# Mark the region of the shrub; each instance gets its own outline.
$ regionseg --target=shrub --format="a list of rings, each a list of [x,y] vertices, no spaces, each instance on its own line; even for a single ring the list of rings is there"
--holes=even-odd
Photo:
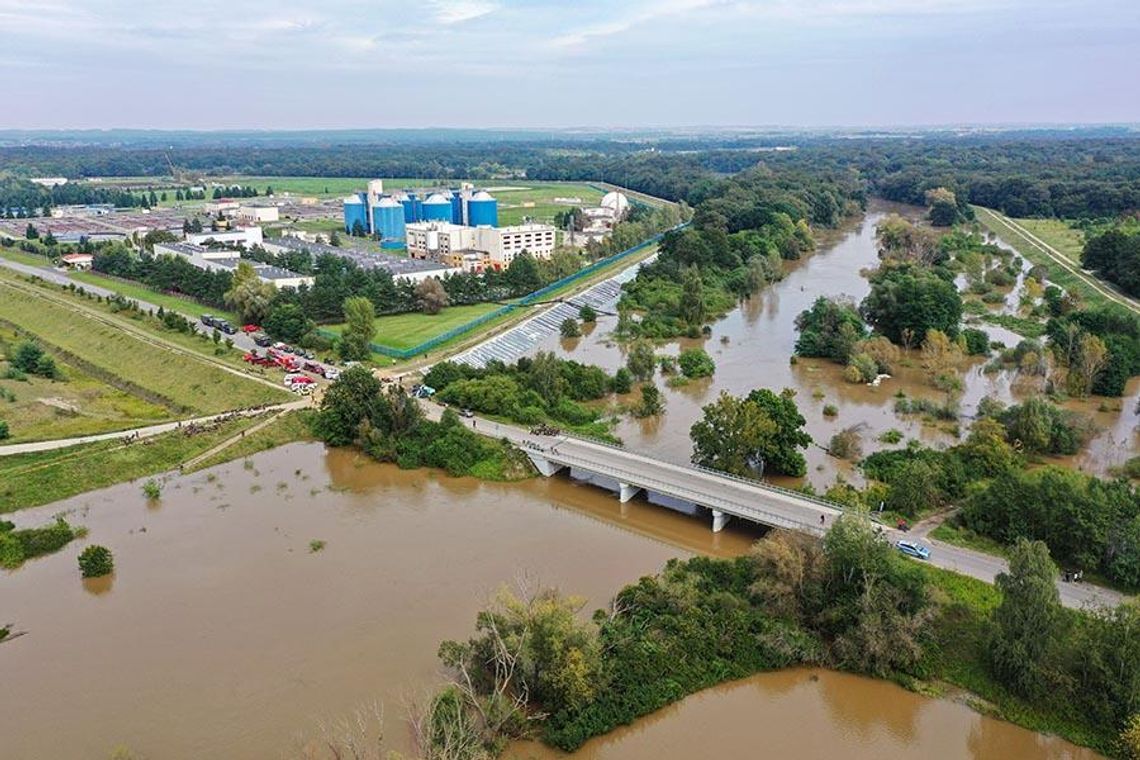
[[[560,333],[563,338],[576,338],[581,336],[581,332],[578,321],[572,317],[568,317],[560,324]]]
[[[611,389],[613,393],[620,394],[630,393],[632,386],[632,376],[627,368],[621,367],[615,373],[611,381]]]
[[[899,443],[903,438],[902,432],[893,428],[882,433],[878,439],[880,442],[893,445]]]
[[[832,404],[828,404],[823,407],[822,413],[827,417],[834,417],[838,415],[838,409],[836,405]]]
[[[8,423],[6,421],[0,420],[0,440],[4,440],[10,438],[10,432]]]
[[[855,426],[850,426],[836,433],[830,440],[828,447],[828,453],[838,458],[851,461],[859,458],[862,454],[862,445],[860,436]]]
[[[592,323],[596,322],[597,316],[596,310],[588,304],[583,304],[579,311],[579,319],[585,323]]]
[[[967,328],[962,331],[961,336],[963,343],[963,348],[968,355],[974,355],[987,356],[989,353],[989,336],[985,331],[975,328]]]
[[[688,378],[710,377],[715,371],[715,364],[711,357],[703,350],[699,348],[690,348],[681,352],[678,361],[682,374]]]
[[[153,478],[147,480],[144,484],[142,488],[143,493],[148,500],[156,500],[160,498],[162,489],[161,484]]]
[[[309,542],[309,548],[311,553],[315,553],[320,551],[324,549],[327,543],[324,540],[314,539]]]
[[[91,545],[84,549],[78,557],[78,562],[83,578],[89,578],[102,577],[114,571],[113,556],[110,550],[100,545]]]
[[[849,364],[844,374],[844,378],[850,382],[870,382],[874,380],[878,374],[878,364],[871,356],[865,353],[860,353],[852,356]]]

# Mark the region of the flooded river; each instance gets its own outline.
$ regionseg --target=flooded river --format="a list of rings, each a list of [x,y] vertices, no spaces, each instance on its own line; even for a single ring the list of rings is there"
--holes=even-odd
[[[945,760],[1031,760],[1091,760],[1099,755],[1055,738],[1042,736],[982,715],[957,702],[924,698],[890,683],[824,670],[795,669],[756,676],[706,690],[630,725],[593,740],[570,756],[533,743],[519,743],[506,755],[513,760],[683,760],[706,757],[806,760],[838,756],[847,760],[911,760],[918,757]]]
[[[659,353],[677,355],[684,347],[703,347],[717,363],[714,377],[668,389],[659,375],[656,381],[667,403],[662,416],[640,420],[624,415],[614,431],[629,447],[677,461],[686,461],[692,451],[688,431],[701,414],[701,406],[712,402],[722,390],[741,396],[756,388],[794,388],[807,430],[816,442],[825,446],[833,434],[849,426],[859,426],[865,454],[882,447],[876,438],[891,428],[931,445],[955,443],[953,431],[894,413],[895,395],[901,391],[911,398],[944,402],[947,396],[924,379],[917,348],[911,351],[911,367],[901,367],[877,388],[843,381],[841,366],[824,360],[804,359],[790,363],[797,335],[794,319],[820,296],[846,297],[858,303],[871,291],[864,273],[880,264],[874,237],[876,224],[891,212],[914,217],[923,210],[875,201],[861,220],[836,233],[813,254],[789,266],[787,276],[750,299],[713,324],[709,338],[675,340],[659,345]],[[1069,402],[1067,406],[1093,417],[1098,436],[1073,463],[1091,472],[1104,473],[1109,466],[1123,463],[1136,450],[1137,399],[1140,394],[1140,378],[1133,378],[1125,398],[1107,400],[1112,411],[1100,411],[1101,398]],[[564,356],[613,371],[625,363],[624,347],[609,338],[617,317],[602,317],[586,336],[567,340],[554,335],[534,350],[554,350]],[[963,391],[959,398],[965,429],[980,400],[989,395],[1009,404],[1022,399],[1015,371],[983,372],[984,361],[978,359],[963,369]],[[823,489],[840,476],[856,478],[849,465],[827,455],[819,446],[807,450],[808,480]],[[1014,346],[1021,338],[1000,326],[979,323],[992,339]],[[834,419],[823,416],[823,408],[830,403],[839,409]],[[1018,293],[1013,289],[1002,311],[1009,311]]]
[[[340,718],[365,702],[383,702],[388,746],[408,749],[404,705],[436,682],[438,642],[471,634],[476,611],[491,591],[521,576],[589,597],[589,613],[625,584],[659,569],[669,558],[698,552],[724,555],[742,553],[758,534],[742,524],[715,536],[705,523],[646,504],[621,505],[604,491],[558,479],[499,485],[376,464],[347,451],[326,451],[318,444],[297,444],[240,462],[169,480],[160,505],[149,508],[137,484],[127,484],[14,516],[19,525],[39,524],[65,508],[91,530],[88,540],[109,546],[115,553],[116,573],[111,583],[84,586],[75,563],[82,541],[0,577],[0,618],[28,634],[0,646],[0,758],[104,758],[119,743],[148,758],[258,758],[282,756],[322,719]],[[323,551],[310,552],[311,540],[326,541]]]
[[[0,577],[0,620],[28,633],[0,647],[0,757],[8,758],[104,758],[119,744],[146,758],[289,758],[320,722],[345,717],[362,704],[382,703],[387,748],[410,749],[405,708],[439,682],[438,642],[470,635],[476,610],[497,586],[524,578],[588,597],[587,613],[622,586],[659,569],[669,558],[697,553],[728,556],[744,552],[760,531],[736,521],[715,535],[706,522],[636,500],[623,506],[609,493],[559,477],[516,484],[492,484],[381,465],[350,451],[329,451],[317,444],[298,444],[192,475],[168,477],[161,503],[148,506],[136,482],[14,515],[18,525],[41,524],[63,510],[91,530],[88,538]],[[1089,757],[1061,743],[979,716],[952,702],[927,700],[884,683],[826,672],[789,671],[714,688],[586,746],[578,758],[787,757]],[[795,316],[821,294],[862,298],[868,287],[858,270],[876,265],[872,228],[887,209],[877,206],[862,222],[792,269],[788,277],[715,324],[705,344],[718,363],[715,379],[666,391],[668,412],[657,420],[623,422],[618,432],[628,443],[664,456],[687,458],[689,426],[720,389],[743,394],[756,387],[795,387],[812,436],[822,442],[841,427],[864,421],[868,450],[879,431],[894,427],[933,443],[953,440],[943,431],[894,416],[894,392],[939,399],[941,394],[907,373],[877,389],[843,383],[838,367],[821,361],[790,364]],[[110,581],[83,583],[74,560],[86,541],[107,545],[115,552],[116,574]],[[587,337],[565,347],[572,357],[617,368],[623,354],[605,341],[605,320]],[[988,393],[1011,399],[1014,382],[1005,372],[987,376],[976,366],[967,374],[964,408]],[[1100,429],[1132,443],[1133,405],[1126,400],[1123,413],[1104,412]],[[815,448],[809,454],[812,481],[824,486],[844,467]],[[821,416],[825,402],[839,406],[837,421]],[[517,752],[552,757],[541,747],[519,747]],[[676,354],[686,340],[663,348]]]

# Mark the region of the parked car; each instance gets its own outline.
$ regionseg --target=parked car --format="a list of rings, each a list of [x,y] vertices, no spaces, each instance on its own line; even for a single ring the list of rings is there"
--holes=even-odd
[[[320,363],[313,361],[305,361],[302,365],[303,370],[323,377],[325,376],[325,368]]]
[[[262,347],[268,347],[271,343],[271,338],[264,333],[255,333],[252,337],[252,339],[257,346]]]
[[[211,327],[215,326],[216,319],[213,315],[207,314],[203,314],[200,318],[201,324]]]
[[[311,360],[315,360],[316,358],[315,354],[311,351],[298,349],[297,353],[306,359]]]
[[[902,553],[911,557],[922,560],[929,560],[930,556],[930,551],[926,546],[909,541],[900,540],[896,544],[897,549]]]
[[[337,380],[340,376],[340,371],[337,367],[328,366],[324,368],[324,376],[327,380],[332,381]]]
[[[301,373],[291,372],[284,377],[283,384],[290,387],[297,384],[306,385],[311,385],[315,384],[315,380]]]
[[[257,333],[261,332],[261,328],[257,325],[253,324],[245,324],[241,329],[244,333],[249,334]]]
[[[221,319],[214,321],[214,326],[223,333],[230,335],[236,334],[237,331],[227,320]]]
[[[468,418],[472,418],[475,416],[472,410],[467,408],[462,408],[459,413],[461,417]]]

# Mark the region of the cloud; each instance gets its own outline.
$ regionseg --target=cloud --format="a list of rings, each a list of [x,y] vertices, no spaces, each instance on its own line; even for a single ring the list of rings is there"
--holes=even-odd
[[[434,10],[433,17],[438,21],[445,24],[458,24],[488,15],[500,9],[500,5],[489,0],[437,0],[433,4]]]
[[[683,15],[717,5],[727,5],[726,0],[666,0],[662,2],[651,2],[623,15],[574,30],[553,38],[551,42],[555,47],[565,49],[581,48],[594,40],[621,34],[658,19]]]

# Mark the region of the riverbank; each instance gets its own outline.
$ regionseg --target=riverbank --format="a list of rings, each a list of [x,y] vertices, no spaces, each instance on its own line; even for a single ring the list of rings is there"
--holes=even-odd
[[[1121,653],[1111,641],[1140,621],[1135,610],[1113,615],[1055,610],[1065,618],[1046,661],[1026,663],[1027,668],[1060,668],[1055,685],[1027,696],[996,674],[992,650],[1006,633],[1001,618],[1007,602],[993,586],[904,560],[885,542],[871,540],[870,528],[850,523],[821,542],[782,535],[767,536],[746,558],[670,561],[662,572],[623,588],[608,607],[577,631],[560,634],[582,654],[570,658],[582,687],[558,675],[568,664],[539,644],[552,597],[540,594],[514,602],[494,601],[483,613],[495,615],[503,632],[515,630],[514,617],[535,620],[535,633],[521,633],[517,653],[530,665],[504,678],[483,672],[479,654],[495,633],[484,626],[465,646],[473,658],[462,670],[509,695],[521,689],[530,696],[536,734],[551,746],[568,751],[703,690],[760,673],[804,665],[819,665],[892,681],[926,697],[953,696],[983,714],[1109,754],[1121,751],[1116,739],[1129,715],[1132,679],[1140,664],[1132,660],[1136,641]],[[1121,664],[1124,670],[1095,673],[1080,662],[1083,657]],[[465,651],[446,641],[440,652]],[[531,667],[542,680],[532,682]]]

